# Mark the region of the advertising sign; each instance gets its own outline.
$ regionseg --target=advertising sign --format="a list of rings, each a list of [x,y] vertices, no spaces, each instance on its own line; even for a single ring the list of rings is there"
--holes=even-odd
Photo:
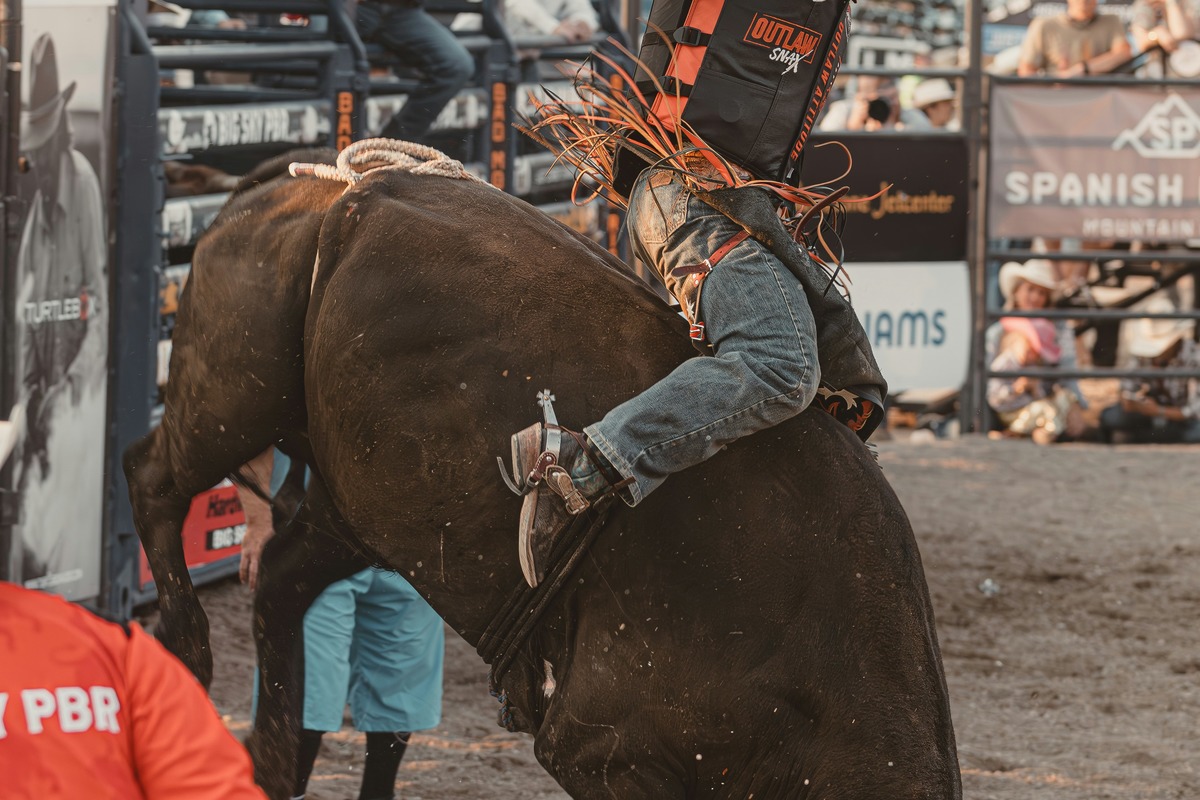
[[[215,148],[284,142],[298,145],[322,145],[328,143],[333,126],[333,113],[328,103],[284,102],[280,103],[163,109],[159,116],[159,127],[164,155],[181,154]]]
[[[945,263],[858,263],[846,265],[852,282],[852,303],[865,329],[892,394],[915,390],[952,389],[961,387],[966,381],[971,341],[971,321],[969,276],[966,262]]]
[[[27,205],[16,266],[16,297],[9,300],[15,321],[15,403],[24,409],[25,429],[14,450],[13,487],[20,512],[7,555],[11,580],[80,600],[95,597],[100,591],[104,489],[109,325],[109,240],[107,207],[111,184],[111,60],[114,6],[110,3],[25,0],[20,149],[28,169],[20,192]]]
[[[1200,87],[1143,88],[1135,87],[1066,87],[999,85],[992,92],[992,145],[990,149],[989,234],[991,238],[1072,237],[1170,242],[1200,237]]]
[[[966,258],[967,212],[967,153],[965,139],[948,136],[928,137],[838,133],[814,134],[804,156],[803,182],[809,184],[831,181],[834,186],[848,185],[851,191],[844,199],[847,220],[842,238],[846,261],[958,261]],[[828,143],[832,141],[843,143],[850,154],[849,161],[845,149]],[[845,179],[834,180],[849,167],[851,172]],[[883,191],[882,196],[866,199]]]

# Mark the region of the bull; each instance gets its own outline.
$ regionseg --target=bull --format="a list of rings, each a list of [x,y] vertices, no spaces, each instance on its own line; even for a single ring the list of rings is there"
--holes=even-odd
[[[299,636],[304,611],[325,586],[372,564],[402,572],[449,625],[483,654],[510,727],[533,734],[538,761],[574,798],[959,798],[961,789],[949,704],[928,592],[914,536],[901,505],[871,455],[849,430],[817,409],[730,446],[711,460],[674,477],[634,510],[615,503],[585,523],[587,542],[539,595],[530,595],[519,570],[516,541],[519,504],[498,479],[493,458],[531,418],[536,391],[551,387],[563,423],[580,425],[645,388],[691,354],[684,322],[610,254],[523,202],[480,183],[395,171],[375,171],[354,185],[280,175],[287,160],[271,161],[243,182],[199,243],[179,309],[162,422],[124,455],[135,519],[160,593],[160,638],[207,684],[213,671],[206,618],[188,576],[179,535],[190,499],[274,443],[313,467],[309,491],[288,527],[267,545],[255,601],[254,629],[261,669],[260,700],[249,746],[260,782],[275,799],[288,796],[299,721]]]

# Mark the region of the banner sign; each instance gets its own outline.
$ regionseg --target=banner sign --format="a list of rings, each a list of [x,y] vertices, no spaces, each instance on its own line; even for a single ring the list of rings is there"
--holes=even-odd
[[[333,126],[333,114],[329,102],[298,102],[291,102],[184,108],[160,109],[158,122],[164,155],[175,155],[206,150],[212,148],[276,143],[289,143],[297,146],[328,144]]]
[[[20,132],[20,151],[26,167],[19,190],[28,210],[19,225],[20,245],[15,271],[16,295],[5,300],[14,325],[14,402],[24,409],[25,426],[13,452],[12,493],[19,515],[7,553],[0,553],[0,568],[9,580],[81,601],[100,595],[104,517],[110,323],[109,199],[113,173],[111,53],[116,6],[107,0],[26,0],[24,7]]]
[[[955,389],[962,386],[967,378],[971,340],[970,283],[966,261],[945,263],[856,263],[846,265],[852,281],[852,303],[864,327],[892,395],[915,390]]]
[[[1085,87],[997,85],[992,94],[988,237],[1028,239],[1034,236],[1137,240],[1156,242],[1180,241],[1200,236],[1200,88]]]
[[[840,133],[812,135],[804,157],[803,182],[809,184],[832,181],[835,186],[848,185],[851,191],[843,200],[848,219],[842,237],[846,261],[956,261],[966,259],[968,166],[965,138],[941,135],[930,137]],[[845,151],[830,141],[842,143],[850,151],[852,166],[849,175],[840,181],[833,181],[851,165]],[[864,199],[883,191],[882,195],[870,200]]]

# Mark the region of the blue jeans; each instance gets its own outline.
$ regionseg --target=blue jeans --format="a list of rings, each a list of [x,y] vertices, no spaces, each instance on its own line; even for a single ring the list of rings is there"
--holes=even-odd
[[[442,109],[472,77],[475,71],[475,61],[450,30],[420,8],[380,4],[365,0],[358,5],[356,25],[361,37],[366,41],[377,42],[397,56],[403,62],[418,69],[424,78],[420,86],[409,95],[404,106],[384,127],[381,135],[414,142],[428,131]]]
[[[638,503],[671,474],[704,461],[735,440],[777,424],[805,410],[814,399],[820,379],[814,318],[801,284],[788,268],[752,237],[740,243],[721,260],[704,282],[699,307],[715,355],[690,358],[653,386],[613,409],[599,422],[584,429],[589,438],[622,475],[636,480],[629,488],[632,504]],[[646,169],[632,190],[628,218],[630,239],[639,258],[654,267],[669,286],[671,269],[702,262],[743,228],[699,200],[676,180],[666,181],[660,170]]]
[[[1200,443],[1200,419],[1191,419],[1183,421],[1172,421],[1147,416],[1136,412],[1126,411],[1118,404],[1104,409],[1100,416],[1100,427],[1108,435],[1117,431],[1126,433],[1134,443]]]

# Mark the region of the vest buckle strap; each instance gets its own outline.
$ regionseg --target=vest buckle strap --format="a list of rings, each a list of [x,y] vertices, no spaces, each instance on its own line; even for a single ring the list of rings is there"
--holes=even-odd
[[[667,44],[671,42],[686,46],[706,47],[713,36],[695,27],[685,26],[676,29],[660,31],[656,30],[649,30],[643,36],[641,43],[643,47]]]
[[[689,97],[692,90],[692,85],[683,82],[673,76],[662,76],[657,84],[652,80],[639,81],[635,84],[639,91],[646,95],[659,94],[661,85],[661,93],[668,95],[673,95],[681,97]]]
[[[676,29],[672,32],[671,37],[676,43],[687,46],[706,46],[711,38],[711,35],[697,28],[684,26]]]

